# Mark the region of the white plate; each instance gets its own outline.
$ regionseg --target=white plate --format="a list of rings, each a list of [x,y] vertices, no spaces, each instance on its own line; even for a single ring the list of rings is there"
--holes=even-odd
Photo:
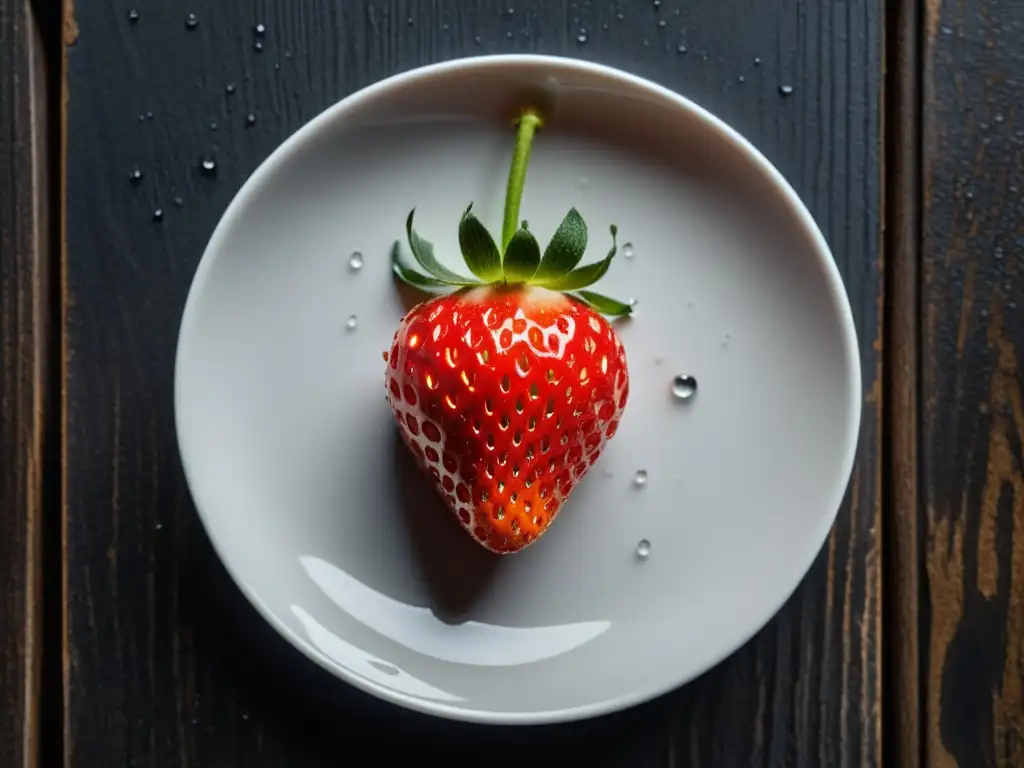
[[[533,56],[500,56],[447,62],[389,78],[336,104],[292,136],[248,180],[218,225],[199,266],[182,320],[176,366],[176,427],[186,475],[202,520],[229,572],[265,618],[302,651],[351,684],[405,707],[452,718],[493,723],[539,723],[588,717],[630,706],[689,681],[741,645],[778,610],[809,567],[833,522],[851,471],[860,417],[860,370],[851,310],[829,250],[808,213],[777,171],[740,136],[691,102],[642,79],[585,62]],[[544,243],[571,204],[580,208],[592,231],[588,260],[607,249],[601,236],[614,221],[635,255],[618,259],[598,290],[639,300],[636,319],[619,327],[630,366],[631,396],[619,432],[545,537],[523,552],[503,559],[485,552],[460,529],[400,445],[385,398],[382,356],[406,307],[389,271],[389,251],[414,205],[420,230],[455,267],[458,218],[467,203],[497,231],[514,132],[503,118],[529,88],[541,88],[555,102],[546,128],[535,142],[522,213]],[[699,393],[686,403],[673,400],[669,386],[678,373],[697,377]],[[364,268],[352,271],[349,254],[362,252]],[[649,472],[646,487],[633,485],[639,469]],[[636,552],[642,539],[652,544],[646,560]]]

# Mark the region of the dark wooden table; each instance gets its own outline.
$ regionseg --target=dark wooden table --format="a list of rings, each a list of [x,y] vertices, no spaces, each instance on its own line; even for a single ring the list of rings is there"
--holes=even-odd
[[[1024,765],[1024,398],[1020,374],[1024,317],[1024,4],[1013,0],[813,0],[617,0],[524,0],[464,4],[457,0],[271,0],[187,5],[119,0],[65,1],[61,20],[45,2],[0,0],[0,574],[0,766],[314,766],[434,758],[458,765],[548,764],[709,766]],[[223,570],[199,524],[181,473],[173,431],[171,385],[177,328],[190,280],[212,229],[245,178],[288,135],[336,100],[387,75],[435,60],[499,52],[539,52],[583,57],[627,69],[692,97],[747,135],[788,178],[820,224],[847,284],[861,343],[865,395],[859,459],[833,531],[805,581],[775,619],[740,651],[695,682],[646,705],[596,721],[511,731],[432,720],[377,702],[316,669],[259,619]],[[204,153],[217,157],[217,177],[203,176],[197,162]]]

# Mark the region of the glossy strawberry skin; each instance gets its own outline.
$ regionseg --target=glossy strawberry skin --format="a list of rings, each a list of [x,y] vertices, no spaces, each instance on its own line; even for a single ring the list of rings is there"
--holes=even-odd
[[[485,287],[436,298],[415,307],[400,323],[387,358],[386,391],[401,435],[462,525],[482,546],[498,554],[519,551],[542,535],[617,429],[628,398],[628,374],[624,349],[609,322],[588,307],[557,293],[537,288],[505,288]]]

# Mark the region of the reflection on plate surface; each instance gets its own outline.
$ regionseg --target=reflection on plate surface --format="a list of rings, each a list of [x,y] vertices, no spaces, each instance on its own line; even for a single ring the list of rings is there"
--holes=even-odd
[[[461,702],[465,699],[443,691],[410,675],[392,664],[369,654],[344,641],[324,627],[299,606],[293,605],[291,609],[294,615],[300,620],[310,640],[317,649],[332,661],[351,673],[364,678],[371,682],[407,695],[433,700],[451,702]]]
[[[312,556],[302,556],[300,561],[305,571],[330,600],[356,620],[405,648],[438,660],[475,666],[503,667],[534,663],[570,652],[597,638],[610,628],[611,621],[592,621],[540,627],[509,627],[470,621],[459,624],[447,624],[436,617],[429,608],[405,604],[375,590],[328,562]]]

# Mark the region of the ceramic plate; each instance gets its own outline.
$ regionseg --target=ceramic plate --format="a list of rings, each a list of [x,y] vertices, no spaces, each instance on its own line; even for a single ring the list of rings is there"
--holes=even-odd
[[[588,717],[633,705],[690,680],[744,643],[778,610],[806,572],[830,529],[851,472],[860,415],[860,373],[852,313],[827,245],[804,207],[776,170],[735,132],[688,100],[634,76],[577,60],[503,55],[455,61],[415,70],[376,84],[336,104],[288,139],[248,180],[218,225],[198,268],[180,329],[175,388],[177,431],[184,468],[198,511],[227,570],[264,617],[299,649],[351,684],[405,707],[452,718],[493,723],[539,723]],[[417,227],[452,268],[458,264],[457,221],[467,202],[497,232],[513,138],[507,116],[525,93],[550,100],[549,121],[535,143],[521,213],[544,243],[573,204],[592,226],[590,260],[604,254],[607,223],[616,222],[623,251],[598,289],[637,301],[635,318],[618,325],[630,369],[631,397],[618,433],[545,536],[521,553],[501,558],[487,553],[463,532],[401,446],[384,393],[386,349],[411,297],[394,283],[388,256],[411,208],[417,207]],[[682,400],[672,390],[676,376],[693,377],[697,394]]]

